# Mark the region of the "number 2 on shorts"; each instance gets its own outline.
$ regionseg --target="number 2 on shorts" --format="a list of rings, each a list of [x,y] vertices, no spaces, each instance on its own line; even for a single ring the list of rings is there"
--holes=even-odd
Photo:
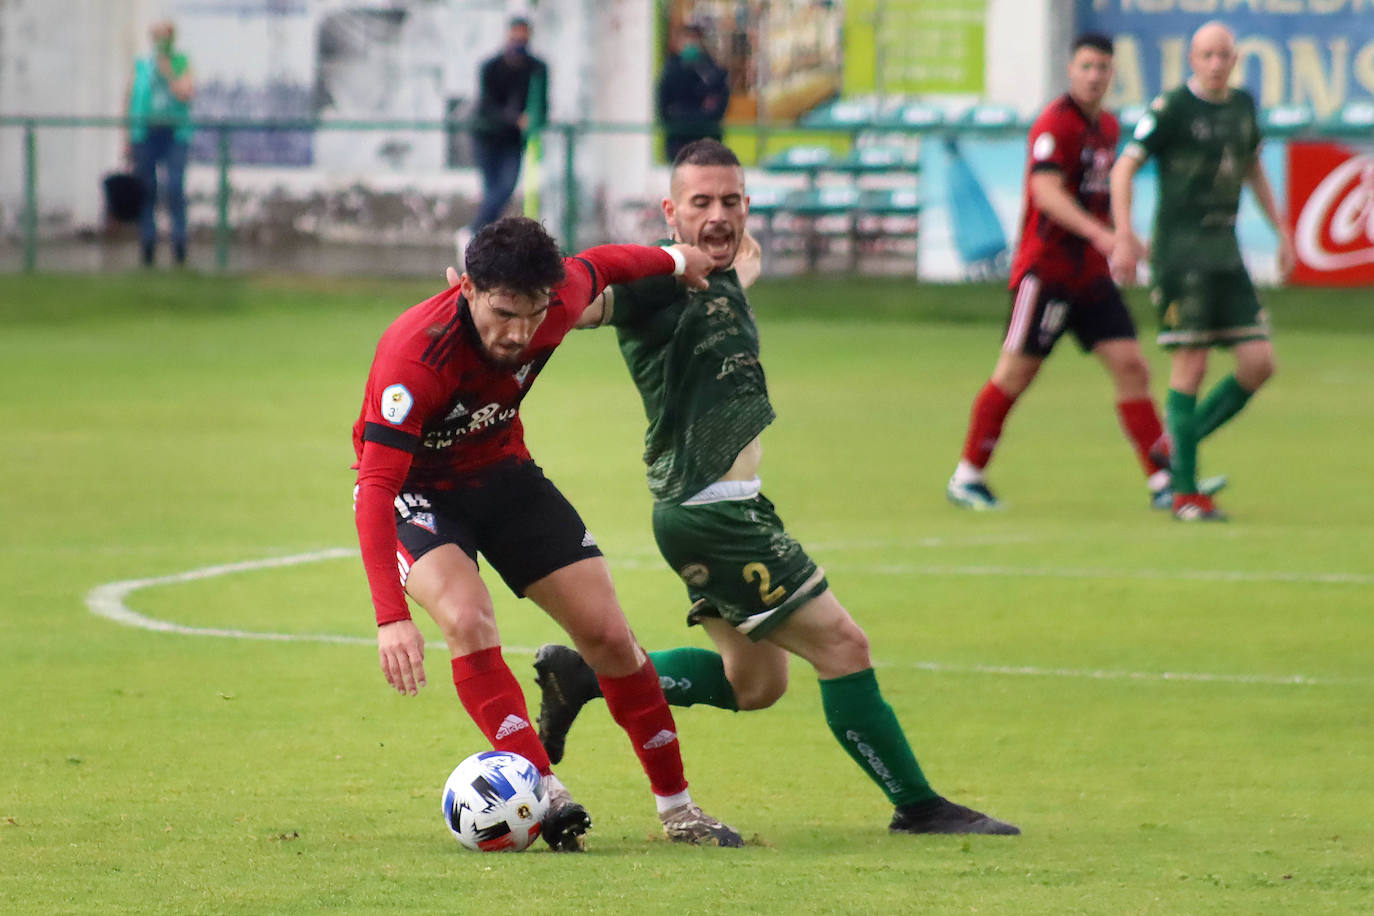
[[[758,581],[760,599],[765,607],[770,607],[782,599],[786,594],[786,589],[781,586],[770,590],[771,579],[769,571],[763,563],[753,562],[746,565],[743,569],[744,579],[749,582]]]

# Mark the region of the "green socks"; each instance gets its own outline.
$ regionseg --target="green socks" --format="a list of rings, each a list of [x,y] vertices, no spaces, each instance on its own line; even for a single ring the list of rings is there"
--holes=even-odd
[[[839,678],[819,681],[823,709],[828,726],[843,748],[894,805],[906,805],[937,797],[920,768],[895,714],[882,697],[873,668]],[[734,692],[726,677],[721,656],[706,649],[680,648],[649,653],[670,706],[702,704],[729,710],[738,709]]]
[[[935,798],[936,794],[927,781],[891,708],[882,697],[873,668],[842,677],[819,681],[822,701],[827,724],[844,749],[894,805],[904,805]]]
[[[1172,441],[1171,468],[1171,487],[1176,494],[1196,493],[1197,489],[1196,472],[1198,443],[1241,411],[1253,394],[1238,383],[1232,373],[1216,384],[1199,404],[1196,395],[1186,395],[1171,388],[1168,392],[1166,402],[1167,424]]]
[[[1232,373],[1216,384],[1197,407],[1195,412],[1196,436],[1199,441],[1206,437],[1237,414],[1246,404],[1253,393],[1241,386]]]
[[[1197,400],[1196,395],[1187,395],[1170,388],[1167,394],[1166,405],[1167,425],[1172,441],[1171,464],[1171,484],[1174,494],[1189,494],[1197,492],[1196,473],[1197,447],[1198,443]]]
[[[673,706],[690,706],[698,703],[734,711],[738,708],[734,692],[725,674],[721,655],[711,651],[697,648],[679,648],[670,650],[650,652],[649,656],[657,672],[668,703]]]

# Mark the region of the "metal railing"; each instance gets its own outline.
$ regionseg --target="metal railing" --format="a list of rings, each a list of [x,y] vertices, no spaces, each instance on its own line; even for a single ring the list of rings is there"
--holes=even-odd
[[[473,123],[454,120],[347,120],[299,119],[199,119],[192,123],[198,135],[213,135],[215,180],[214,261],[217,270],[227,270],[233,235],[229,209],[234,188],[232,173],[236,165],[232,153],[235,132],[404,131],[450,134],[471,131]],[[864,136],[902,135],[913,138],[928,129],[905,124],[878,124],[870,123],[805,125],[779,123],[727,127],[726,138],[749,166],[798,143],[827,143],[836,148],[853,146]],[[39,241],[39,189],[38,131],[84,128],[126,129],[130,124],[126,117],[99,116],[0,115],[0,127],[22,130],[23,166],[23,212],[20,221],[23,270],[36,270]],[[560,161],[551,165],[563,197],[558,230],[563,241],[571,245],[577,235],[579,208],[576,162],[580,140],[590,135],[616,134],[652,137],[656,147],[662,134],[662,125],[641,123],[583,122],[551,122],[544,127],[543,136],[561,141],[550,146],[561,147]],[[957,129],[987,134],[1004,133],[1025,127],[1013,122],[982,126],[974,124]]]
[[[803,123],[758,124],[727,127],[726,140],[748,165],[761,164],[792,147],[809,143],[856,149],[862,140],[904,140],[931,133],[1005,136],[1025,132],[1028,123],[1005,110],[988,106],[989,117],[981,117],[975,109],[959,119],[927,121],[902,116],[900,108],[847,118],[844,111],[853,104],[842,101],[829,106],[839,117],[804,118]],[[453,120],[345,120],[300,118],[296,119],[200,119],[193,124],[198,133],[214,135],[215,201],[214,237],[215,267],[226,270],[234,231],[230,221],[230,203],[233,190],[233,137],[236,132],[406,131],[439,133],[448,136],[472,130],[473,123]],[[126,129],[129,123],[126,117],[0,115],[0,127],[22,130],[23,210],[19,223],[22,240],[22,262],[25,272],[36,270],[39,238],[39,188],[38,131],[80,128]],[[619,134],[661,137],[662,124],[585,122],[549,122],[543,134],[561,139],[561,160],[555,167],[563,196],[559,230],[563,243],[573,245],[577,236],[579,209],[576,163],[579,140],[592,134]],[[1317,137],[1369,137],[1374,131],[1373,114],[1368,122],[1346,127],[1336,122],[1298,119],[1286,127],[1280,119],[1278,135],[1288,138]],[[1266,136],[1276,124],[1271,116],[1266,124]]]
[[[471,124],[450,121],[393,120],[359,121],[296,119],[270,120],[217,119],[195,121],[193,125],[197,132],[215,135],[216,213],[214,236],[216,268],[223,270],[227,267],[232,231],[229,220],[229,206],[232,188],[232,136],[236,131],[269,132],[312,132],[324,130],[383,131],[433,131],[447,133],[471,129]],[[23,214],[21,225],[24,270],[33,271],[37,263],[38,225],[38,179],[37,134],[40,129],[101,128],[127,129],[129,122],[125,117],[71,116],[0,116],[0,128],[20,128],[23,133]],[[546,125],[545,133],[562,136],[564,155],[561,169],[565,202],[562,230],[564,238],[573,237],[577,218],[574,162],[577,134],[587,128],[580,125],[563,123]],[[644,131],[644,126],[633,126],[631,130]]]

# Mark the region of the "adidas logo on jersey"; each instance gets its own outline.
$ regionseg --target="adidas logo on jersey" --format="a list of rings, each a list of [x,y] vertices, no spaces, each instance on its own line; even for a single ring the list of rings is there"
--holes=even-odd
[[[663,747],[672,743],[678,739],[676,733],[666,729],[659,731],[656,735],[643,745],[643,749],[648,750]]]
[[[581,542],[581,547],[592,547],[596,546],[596,541],[590,531],[584,531],[584,536]]]
[[[527,729],[530,727],[527,721],[513,714],[509,714],[502,722],[495,735],[495,740],[500,740],[523,729]]]
[[[469,410],[459,401],[452,409],[446,417],[444,418],[445,422],[452,421],[469,414]]]

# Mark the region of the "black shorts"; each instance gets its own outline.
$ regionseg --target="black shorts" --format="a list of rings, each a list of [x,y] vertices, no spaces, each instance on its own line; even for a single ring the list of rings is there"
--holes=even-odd
[[[476,562],[479,551],[519,598],[530,584],[563,567],[602,554],[576,510],[535,463],[521,460],[487,469],[454,490],[406,490],[397,497],[398,558],[403,586],[412,563],[442,544],[455,544]]]
[[[1048,356],[1065,330],[1072,331],[1083,351],[1088,352],[1101,342],[1114,339],[1136,339],[1136,328],[1117,287],[1109,278],[1103,277],[1081,288],[1071,288],[1063,284],[1043,283],[1035,273],[1026,273],[1012,293],[1012,301],[1002,351],[1041,358]]]

